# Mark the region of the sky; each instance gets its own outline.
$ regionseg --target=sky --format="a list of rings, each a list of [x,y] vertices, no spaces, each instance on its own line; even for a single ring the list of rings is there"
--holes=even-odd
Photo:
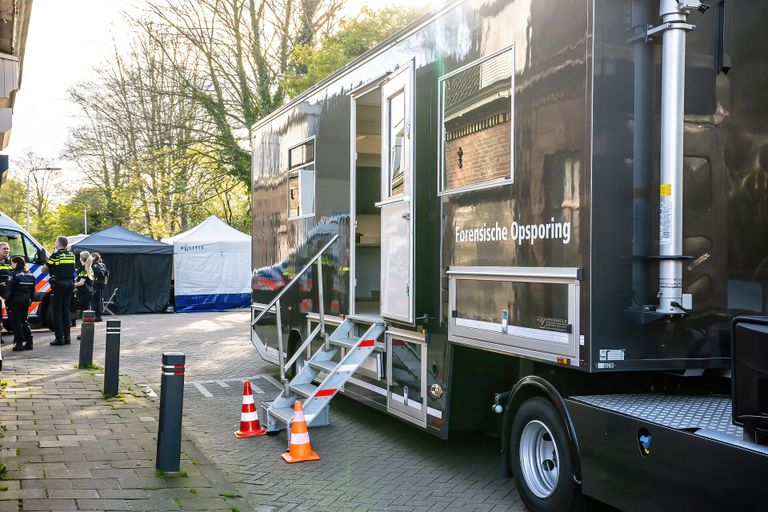
[[[120,44],[131,38],[125,13],[136,13],[142,8],[143,0],[34,0],[29,31],[21,87],[17,94],[13,117],[13,127],[9,146],[6,150],[11,162],[10,175],[20,177],[14,170],[13,161],[30,150],[41,156],[51,159],[54,166],[62,168],[57,179],[63,190],[80,188],[76,183],[83,178],[74,163],[65,161],[60,158],[68,133],[77,123],[77,109],[67,101],[67,90],[76,84],[93,76],[93,69],[108,59],[113,39]],[[430,0],[347,0],[349,12],[364,5],[376,8],[388,5],[426,5]]]

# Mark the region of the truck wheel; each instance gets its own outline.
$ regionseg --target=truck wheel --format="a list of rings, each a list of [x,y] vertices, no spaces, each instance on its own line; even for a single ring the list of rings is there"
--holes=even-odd
[[[525,401],[516,412],[511,429],[511,440],[510,461],[521,497],[529,509],[536,512],[568,511],[572,509],[577,492],[576,486],[572,479],[573,463],[567,435],[563,427],[560,416],[549,401],[539,396]]]

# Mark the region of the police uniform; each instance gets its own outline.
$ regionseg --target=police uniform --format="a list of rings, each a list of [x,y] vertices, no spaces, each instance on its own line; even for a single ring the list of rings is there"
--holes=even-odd
[[[11,262],[9,258],[0,261],[0,297],[4,297],[6,294],[6,290],[8,282],[11,278],[12,272]],[[2,328],[0,328],[0,343],[3,343],[2,336]]]
[[[35,290],[35,277],[30,273],[23,269],[18,269],[13,272],[10,280],[7,286],[6,301],[6,305],[9,311],[9,317],[14,333],[14,351],[25,350],[32,350],[33,346],[33,339],[29,324],[27,320],[29,308],[33,298]]]
[[[70,312],[71,300],[74,288],[75,262],[75,254],[65,249],[59,249],[50,256],[46,263],[50,275],[49,280],[52,290],[51,304],[55,335],[55,340],[50,344],[59,345],[71,343],[70,334]]]
[[[0,286],[5,286],[12,277],[12,270],[11,261],[8,257],[4,260],[0,260]]]
[[[92,293],[92,286],[93,282],[88,275],[85,267],[81,266],[77,271],[76,282],[84,281],[84,284],[76,287],[81,312],[90,308]]]
[[[93,269],[94,278],[92,298],[92,309],[95,314],[95,321],[99,322],[103,319],[101,317],[103,309],[103,293],[110,273],[102,260],[93,263]]]

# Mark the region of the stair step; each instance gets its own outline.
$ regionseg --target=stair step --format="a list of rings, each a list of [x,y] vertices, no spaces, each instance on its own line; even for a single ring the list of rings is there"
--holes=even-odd
[[[331,343],[337,346],[340,346],[349,349],[353,348],[355,344],[359,341],[359,337],[340,337],[336,338],[331,336],[330,341]]]
[[[315,361],[309,360],[309,366],[319,371],[329,373],[335,369],[338,363],[333,361]]]
[[[289,424],[293,416],[294,411],[292,407],[274,408],[270,407],[267,411],[267,413],[287,425]]]
[[[317,388],[314,384],[309,383],[307,384],[290,384],[289,389],[298,395],[302,396],[306,398],[312,395]]]

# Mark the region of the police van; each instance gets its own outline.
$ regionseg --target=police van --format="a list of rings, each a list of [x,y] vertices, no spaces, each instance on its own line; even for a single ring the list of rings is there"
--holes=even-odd
[[[43,272],[42,268],[48,255],[42,245],[16,222],[4,213],[0,212],[0,242],[7,242],[10,247],[10,256],[23,256],[28,265],[29,270],[35,277],[36,282],[35,289],[35,294],[29,310],[29,316],[30,322],[41,323],[48,327],[53,326],[49,313],[49,308],[51,287],[49,283],[49,276],[47,272]],[[7,312],[3,308],[3,326],[9,328],[7,316]]]

